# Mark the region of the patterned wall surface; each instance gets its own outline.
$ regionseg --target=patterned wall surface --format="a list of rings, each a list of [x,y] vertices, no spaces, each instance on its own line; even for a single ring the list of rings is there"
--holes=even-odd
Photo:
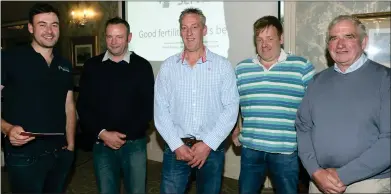
[[[296,3],[296,54],[308,58],[314,65],[318,72],[326,68],[327,64],[325,53],[326,46],[325,41],[327,27],[330,21],[335,17],[341,14],[350,14],[369,13],[390,11],[390,2],[383,2],[379,1],[367,2],[311,2],[304,1]]]

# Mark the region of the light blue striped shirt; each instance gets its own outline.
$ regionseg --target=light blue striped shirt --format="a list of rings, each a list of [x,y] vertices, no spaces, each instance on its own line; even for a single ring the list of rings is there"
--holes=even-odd
[[[194,136],[196,139],[201,140],[215,151],[221,143],[225,140],[236,123],[239,107],[239,97],[236,82],[235,72],[229,61],[225,58],[214,53],[206,49],[206,58],[200,58],[195,66],[191,67],[183,58],[183,53],[179,53],[166,59],[163,63],[156,79],[155,86],[154,113],[154,121],[157,129],[172,151],[183,145],[181,138]]]
[[[277,62],[267,70],[259,61],[258,56],[251,59],[247,59],[239,63],[236,68],[238,88],[240,96],[240,103],[243,120],[243,127],[240,134],[239,139],[243,147],[266,152],[271,153],[290,154],[297,150],[296,131],[294,125],[297,109],[300,104],[309,80],[311,80],[315,72],[313,65],[307,60],[301,57],[292,55],[288,55],[281,49],[280,56]]]

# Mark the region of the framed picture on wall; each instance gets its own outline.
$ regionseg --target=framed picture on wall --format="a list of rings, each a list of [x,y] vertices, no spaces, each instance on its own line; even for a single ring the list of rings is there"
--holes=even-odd
[[[390,41],[391,13],[391,12],[377,12],[379,13],[355,14],[353,16],[357,17],[366,27],[368,36],[368,44],[365,51],[367,54],[368,58],[381,64],[385,66],[390,67],[391,62]]]
[[[97,36],[83,36],[79,37],[72,37],[71,40],[71,51],[73,67],[77,69],[83,67],[85,61],[94,56],[98,54],[97,43]]]
[[[93,45],[91,44],[84,44],[80,45],[75,45],[75,67],[82,67],[85,61],[89,60],[88,59],[93,57]]]

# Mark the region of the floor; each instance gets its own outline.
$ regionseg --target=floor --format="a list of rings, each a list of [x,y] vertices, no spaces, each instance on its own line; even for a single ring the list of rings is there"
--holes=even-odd
[[[76,157],[75,167],[72,173],[68,187],[66,193],[69,194],[98,194],[94,175],[93,171],[92,156],[91,152],[85,152],[78,149]],[[152,194],[159,193],[160,179],[160,174],[162,166],[162,163],[153,161],[148,161],[147,171],[147,193]],[[224,178],[221,193],[224,194],[231,194],[238,193],[238,181],[234,179]],[[1,173],[1,193],[7,194],[10,193],[8,183],[6,170],[2,168]],[[196,192],[195,184],[191,184],[191,188],[188,194],[195,194]],[[262,194],[271,194],[274,192],[270,189],[263,189]]]

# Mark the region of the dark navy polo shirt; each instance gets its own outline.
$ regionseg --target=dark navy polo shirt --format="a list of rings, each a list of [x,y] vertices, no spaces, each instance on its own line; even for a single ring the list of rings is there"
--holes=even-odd
[[[4,87],[2,91],[3,99],[2,118],[13,125],[18,125],[23,127],[25,131],[32,132],[59,133],[65,133],[66,121],[65,104],[67,92],[73,90],[72,64],[69,61],[55,54],[53,60],[49,66],[43,56],[35,51],[31,45],[11,49],[7,51],[2,51],[1,62],[1,83]],[[66,145],[66,140],[65,136],[47,136],[38,138],[20,147],[12,147],[7,137],[6,144],[6,150],[9,152],[40,153],[44,151],[48,151],[61,146]]]

